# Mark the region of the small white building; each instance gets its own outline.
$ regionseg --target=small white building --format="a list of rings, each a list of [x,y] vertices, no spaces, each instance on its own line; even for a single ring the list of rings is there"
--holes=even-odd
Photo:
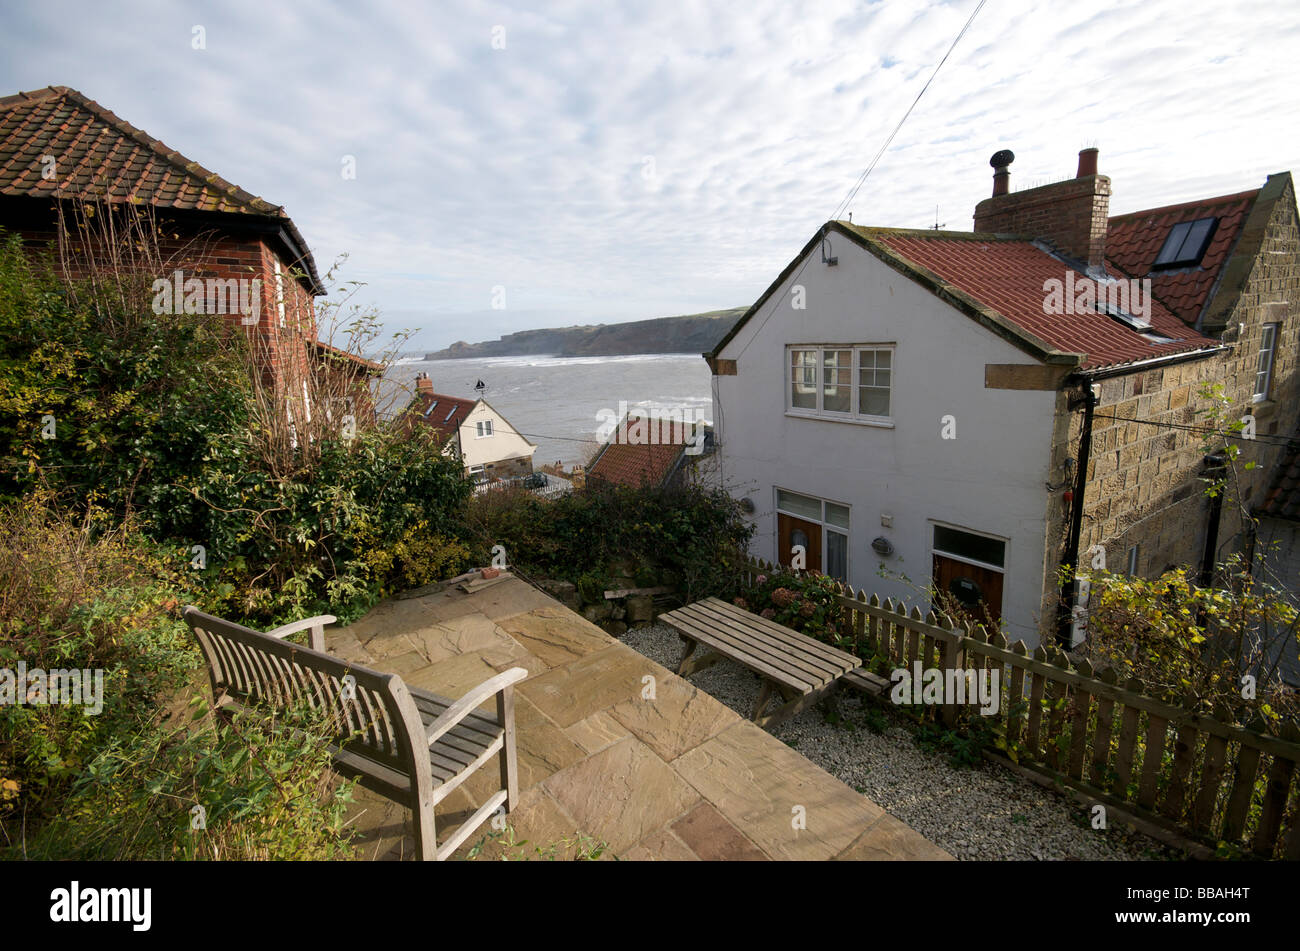
[[[410,412],[417,414],[420,422],[446,437],[444,452],[461,460],[467,476],[482,482],[530,474],[533,470],[532,460],[537,447],[515,429],[502,415],[483,399],[463,399],[434,392],[431,378],[422,373],[417,376],[417,395]]]
[[[1110,550],[1112,566],[1133,573],[1159,572],[1169,563],[1199,564],[1202,548],[1214,548],[1217,530],[1200,481],[1197,386],[1221,381],[1234,402],[1251,399],[1265,427],[1295,411],[1291,356],[1274,361],[1275,341],[1285,338],[1287,305],[1273,288],[1251,285],[1261,262],[1293,260],[1295,205],[1289,175],[1274,176],[1257,191],[1108,218],[1110,180],[1096,171],[1096,150],[1083,151],[1076,178],[1014,193],[1008,191],[1010,152],[994,155],[994,193],[976,207],[974,232],[870,228],[838,220],[825,223],[707,358],[712,374],[717,479],[749,512],[755,530],[751,555],[826,573],[862,590],[928,609],[933,590],[945,593],[1031,647],[1050,636],[1076,644],[1086,635],[1086,593],[1057,586],[1089,552]]]

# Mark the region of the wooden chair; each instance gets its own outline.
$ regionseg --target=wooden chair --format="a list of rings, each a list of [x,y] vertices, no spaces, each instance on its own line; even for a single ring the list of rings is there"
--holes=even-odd
[[[527,671],[518,666],[491,678],[455,701],[406,685],[397,674],[383,673],[329,656],[324,649],[324,626],[337,620],[327,615],[302,620],[262,633],[202,612],[190,605],[182,614],[199,642],[207,663],[215,708],[220,716],[258,707],[280,709],[300,704],[328,712],[334,734],[331,747],[339,772],[357,776],[362,785],[412,810],[417,859],[444,860],[502,805],[509,813],[518,802],[513,686],[527,677]],[[441,845],[436,842],[434,807],[493,756],[499,757],[501,788]],[[496,719],[475,713],[477,706],[496,696]],[[303,630],[309,631],[309,648],[284,639]]]

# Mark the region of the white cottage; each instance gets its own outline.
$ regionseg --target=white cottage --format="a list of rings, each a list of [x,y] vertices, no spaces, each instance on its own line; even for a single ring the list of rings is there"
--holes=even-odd
[[[1076,644],[1086,633],[1086,604],[1055,581],[1095,550],[1108,550],[1110,569],[1157,574],[1170,564],[1212,564],[1243,536],[1203,495],[1197,388],[1202,382],[1219,381],[1270,429],[1295,411],[1294,360],[1275,359],[1268,340],[1285,339],[1286,302],[1275,303],[1269,268],[1295,260],[1295,205],[1289,175],[1274,176],[1258,191],[1108,219],[1109,179],[1096,173],[1096,150],[1084,150],[1076,178],[1012,194],[1007,185],[1010,152],[995,155],[994,195],[976,207],[976,232],[912,231],[827,222],[707,358],[712,371],[717,476],[753,515],[753,555],[787,564],[801,546],[807,565],[867,591],[927,607],[930,585],[999,620],[1007,634],[1032,646],[1053,635]],[[1246,446],[1266,471],[1269,448]],[[1260,395],[1259,366],[1274,382]]]
[[[481,482],[530,474],[533,470],[532,459],[537,447],[515,429],[502,415],[483,399],[464,399],[434,392],[431,378],[422,373],[417,376],[417,395],[411,409],[421,423],[446,436],[445,452],[456,455],[462,462],[468,476]]]

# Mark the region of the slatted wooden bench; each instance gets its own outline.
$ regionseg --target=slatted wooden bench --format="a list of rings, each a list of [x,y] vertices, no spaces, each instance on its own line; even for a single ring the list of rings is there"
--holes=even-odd
[[[842,676],[859,668],[860,661],[857,657],[716,598],[708,598],[662,615],[659,619],[675,628],[686,647],[677,671],[683,678],[724,658],[738,662],[764,679],[752,720],[757,724],[768,729],[809,707],[831,691]],[[763,715],[775,689],[786,702],[771,714]],[[710,649],[697,657],[695,652],[701,643]]]
[[[527,671],[517,666],[491,678],[455,701],[406,685],[399,675],[376,671],[329,656],[324,650],[324,626],[337,620],[329,615],[302,620],[264,634],[189,607],[183,613],[206,658],[216,712],[224,717],[246,709],[285,708],[301,704],[326,712],[333,732],[331,751],[340,773],[357,776],[362,785],[412,810],[417,859],[445,860],[502,805],[508,813],[518,802],[513,685],[527,677]],[[499,757],[501,787],[440,846],[437,842],[433,808],[492,757]],[[481,716],[475,709],[495,695],[496,718]],[[284,639],[303,630],[310,632],[308,648]]]

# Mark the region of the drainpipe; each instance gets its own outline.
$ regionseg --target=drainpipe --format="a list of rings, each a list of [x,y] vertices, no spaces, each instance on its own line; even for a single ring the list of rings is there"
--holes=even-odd
[[[1199,581],[1201,587],[1207,588],[1212,586],[1221,518],[1223,493],[1227,487],[1223,487],[1211,498],[1207,519],[1206,538]],[[1221,453],[1215,453],[1204,457],[1205,477],[1216,481],[1221,478],[1226,468],[1226,456]]]
[[[1075,570],[1078,563],[1088,466],[1091,446],[1094,411],[1098,401],[1095,385],[1088,382],[1084,401],[1084,412],[1073,494],[1070,528],[1065,551],[1061,563],[1071,581],[1064,588],[1058,612],[1058,641],[1063,650],[1071,647],[1072,610],[1077,594],[1078,585]]]

